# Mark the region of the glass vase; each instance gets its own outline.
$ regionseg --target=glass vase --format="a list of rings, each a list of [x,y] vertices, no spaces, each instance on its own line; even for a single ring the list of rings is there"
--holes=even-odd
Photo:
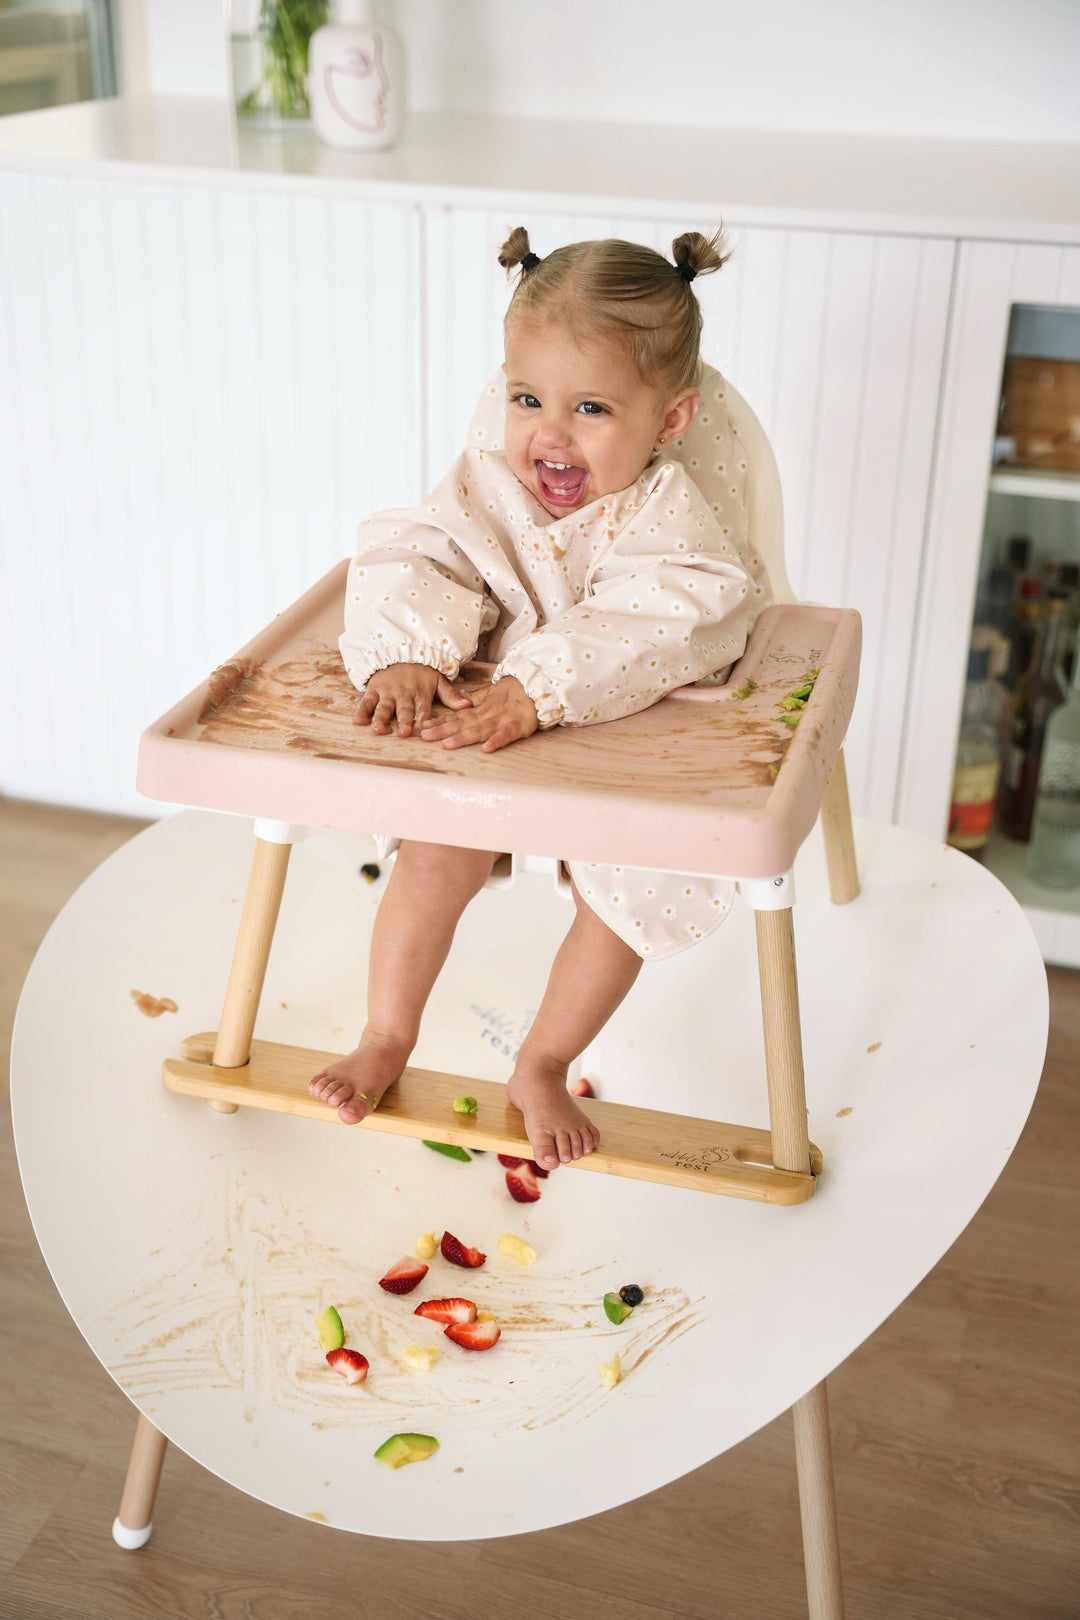
[[[245,120],[273,127],[310,119],[310,110],[307,91],[308,52],[311,35],[327,22],[331,0],[231,0],[230,36],[233,91],[237,114]]]

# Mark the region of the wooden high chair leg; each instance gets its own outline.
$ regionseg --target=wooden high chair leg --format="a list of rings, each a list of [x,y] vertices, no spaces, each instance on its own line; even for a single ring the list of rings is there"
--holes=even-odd
[[[809,1162],[809,1145],[791,899],[785,909],[755,909],[768,1086],[773,1163],[776,1167],[806,1172]],[[792,1407],[810,1620],[844,1620],[826,1387],[823,1381]],[[781,881],[790,892],[790,876]]]
[[[250,1056],[251,1041],[291,851],[291,830],[289,824],[255,821],[256,844],[232,964],[212,1059],[214,1066],[230,1068],[246,1065]],[[237,1104],[210,1101],[209,1107],[224,1113],[237,1112]]]
[[[119,1546],[131,1551],[146,1544],[152,1532],[152,1514],[168,1440],[140,1413],[118,1514],[113,1524],[113,1537]]]
[[[860,890],[843,751],[840,749],[827,783],[821,806],[821,814],[831,898],[835,904],[844,904],[858,896]]]

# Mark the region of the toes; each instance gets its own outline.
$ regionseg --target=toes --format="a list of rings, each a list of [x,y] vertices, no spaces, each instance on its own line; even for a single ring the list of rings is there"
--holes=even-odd
[[[346,1100],[338,1109],[338,1120],[346,1125],[358,1123],[371,1110],[367,1100],[355,1095]]]
[[[554,1138],[549,1133],[538,1136],[538,1143],[530,1143],[534,1148],[534,1155],[536,1162],[546,1168],[555,1168],[560,1162]]]
[[[573,1156],[571,1146],[570,1133],[565,1130],[558,1130],[555,1139],[559,1157],[562,1162],[570,1162]]]

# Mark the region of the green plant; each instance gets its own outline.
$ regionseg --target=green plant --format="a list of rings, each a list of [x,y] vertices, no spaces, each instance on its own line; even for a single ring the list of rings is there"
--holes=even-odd
[[[306,86],[309,42],[312,34],[328,20],[329,0],[263,0],[260,18],[260,32],[263,42],[263,69],[258,83],[238,104],[238,111],[243,114],[271,112],[290,117],[304,117],[310,114]]]

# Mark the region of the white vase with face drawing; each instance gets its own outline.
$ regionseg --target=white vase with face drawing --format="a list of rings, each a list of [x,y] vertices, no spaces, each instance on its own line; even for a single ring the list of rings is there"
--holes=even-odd
[[[330,145],[350,150],[376,150],[394,145],[400,136],[406,109],[404,48],[396,32],[377,19],[375,0],[336,0],[331,22],[314,33],[310,41],[308,87],[313,127],[320,138]]]

